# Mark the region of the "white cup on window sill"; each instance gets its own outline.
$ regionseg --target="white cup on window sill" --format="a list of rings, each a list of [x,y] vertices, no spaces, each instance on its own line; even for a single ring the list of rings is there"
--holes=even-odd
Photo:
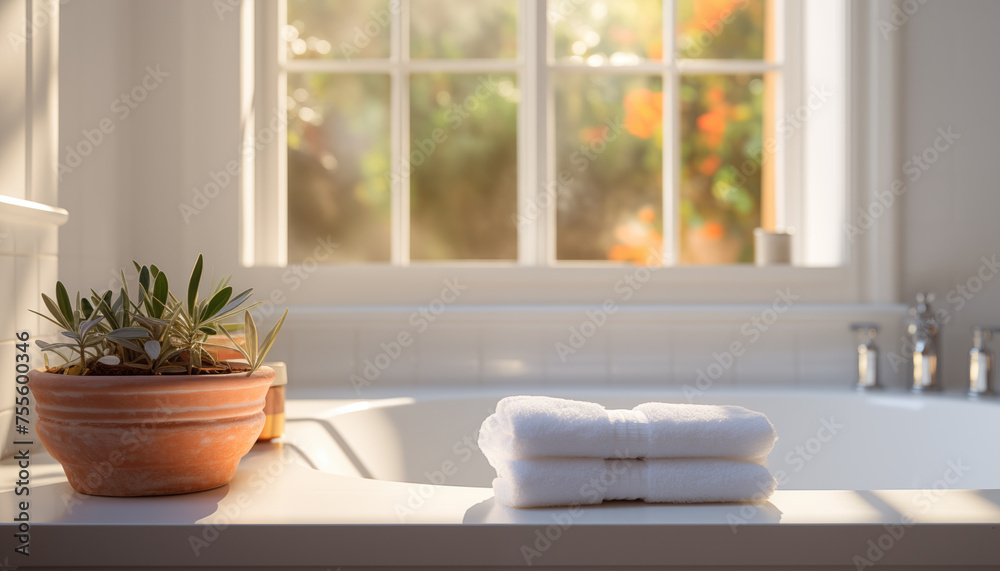
[[[754,233],[754,254],[755,266],[791,265],[792,261],[792,242],[793,232],[790,228],[785,232],[776,232],[768,231],[762,228],[755,228]]]

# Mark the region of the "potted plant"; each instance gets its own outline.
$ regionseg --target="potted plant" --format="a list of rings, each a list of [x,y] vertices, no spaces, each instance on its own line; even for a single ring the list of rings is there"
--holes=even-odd
[[[58,343],[36,342],[44,352],[46,367],[29,373],[29,386],[36,402],[38,437],[51,455],[61,463],[73,488],[81,493],[110,496],[166,495],[206,490],[226,484],[233,478],[240,459],[250,450],[266,421],[262,408],[275,371],[261,365],[287,315],[287,309],[272,330],[258,343],[257,328],[246,304],[252,295],[252,288],[236,294],[225,277],[205,299],[199,296],[204,258],[199,256],[189,279],[185,298],[179,300],[170,290],[168,279],[156,266],[135,266],[138,273],[138,290],[133,297],[122,272],[122,287],[116,296],[110,291],[71,298],[61,281],[56,284],[55,299],[41,295],[49,315],[37,314],[59,325],[66,340]],[[245,342],[232,342],[227,350],[235,348],[244,360],[230,361],[214,358],[209,336],[230,334],[222,324],[243,312]],[[60,355],[62,362],[50,368],[48,354]]]

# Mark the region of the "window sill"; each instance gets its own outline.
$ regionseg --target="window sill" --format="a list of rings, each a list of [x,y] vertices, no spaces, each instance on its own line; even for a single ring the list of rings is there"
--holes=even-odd
[[[256,284],[256,299],[289,306],[290,300],[302,305],[423,305],[439,297],[443,289],[455,288],[454,305],[481,304],[600,304],[608,300],[623,304],[716,303],[772,303],[777,290],[790,291],[808,303],[854,303],[862,301],[856,272],[849,267],[821,268],[779,266],[766,267],[742,266],[671,267],[607,266],[603,267],[574,265],[540,268],[501,264],[490,265],[476,264],[413,265],[406,267],[357,265],[351,266],[327,266],[305,263],[281,268],[242,268],[234,277],[243,282]]]

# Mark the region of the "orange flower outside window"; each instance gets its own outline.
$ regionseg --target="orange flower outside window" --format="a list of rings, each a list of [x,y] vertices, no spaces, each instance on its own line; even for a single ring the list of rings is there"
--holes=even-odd
[[[663,116],[662,99],[662,93],[643,88],[631,90],[626,94],[624,102],[625,112],[625,127],[628,132],[640,138],[647,139],[657,133],[661,125]]]

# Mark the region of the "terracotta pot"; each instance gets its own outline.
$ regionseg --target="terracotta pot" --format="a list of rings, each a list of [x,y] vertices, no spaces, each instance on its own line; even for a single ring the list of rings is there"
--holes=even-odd
[[[73,376],[47,373],[39,370],[29,372],[29,386],[36,403],[38,436],[47,451],[62,465],[73,488],[80,493],[109,496],[137,496],[178,494],[212,489],[228,483],[234,475],[239,461],[252,447],[265,422],[264,406],[266,393],[275,376],[273,369],[262,367],[249,376],[244,373],[209,375],[117,376]]]
[[[239,351],[234,348],[222,348],[206,345],[204,348],[206,352],[212,355],[217,361],[234,360],[240,360],[245,358]],[[216,345],[220,345],[228,347],[232,347],[232,342],[224,335],[213,335],[208,337],[207,342]],[[245,347],[245,337],[243,333],[232,334],[234,340],[242,347]]]

